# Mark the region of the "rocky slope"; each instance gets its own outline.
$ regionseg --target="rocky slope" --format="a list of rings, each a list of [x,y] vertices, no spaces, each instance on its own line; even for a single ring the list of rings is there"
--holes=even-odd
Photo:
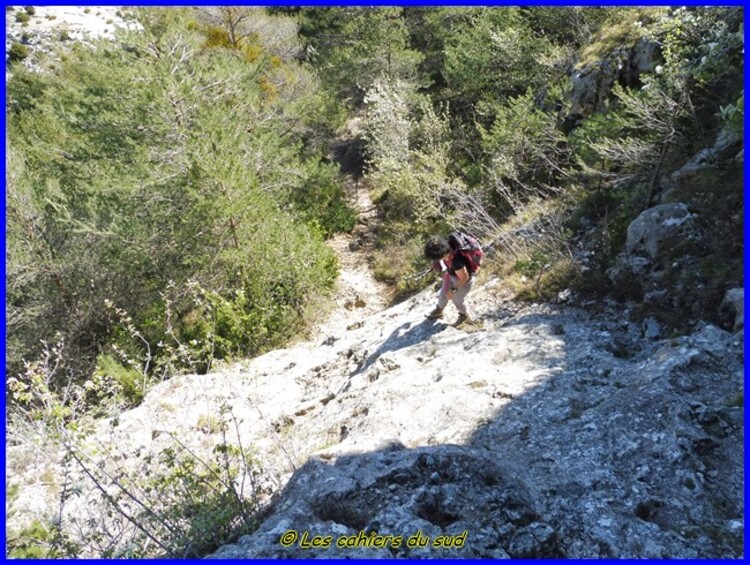
[[[389,557],[393,556],[518,557],[737,557],[741,555],[744,524],[742,500],[742,340],[710,325],[690,336],[648,343],[621,312],[594,321],[577,309],[530,306],[513,312],[514,304],[499,299],[489,284],[474,295],[486,329],[468,334],[442,323],[421,320],[432,301],[428,293],[366,320],[362,328],[324,342],[291,366],[293,351],[272,353],[256,366],[258,390],[273,390],[273,385],[296,391],[296,403],[282,405],[263,395],[266,419],[286,422],[285,438],[275,438],[287,453],[302,455],[271,516],[256,533],[218,551],[213,557]],[[455,536],[460,548],[433,548],[440,536]],[[409,538],[419,533],[430,540],[424,548]],[[378,537],[392,535],[378,547],[366,546]],[[314,535],[324,547],[311,547]]]
[[[87,42],[101,38],[114,38],[116,28],[136,28],[137,24],[131,20],[124,20],[124,7],[112,6],[36,6],[27,22],[23,23],[17,20],[17,14],[26,13],[23,6],[6,7],[5,27],[6,31],[6,66],[8,61],[8,52],[13,42],[18,42],[27,47],[29,54],[23,63],[30,68],[39,69],[44,67],[55,49],[68,46],[75,42]]]
[[[505,298],[496,280],[476,287],[472,301],[483,326],[468,332],[448,325],[455,312],[439,323],[423,319],[435,301],[432,289],[396,306],[364,317],[359,324],[212,374],[176,377],[152,389],[141,406],[102,423],[88,441],[93,463],[145,474],[176,437],[196,454],[208,454],[226,439],[205,422],[229,409],[238,423],[228,441],[253,449],[261,479],[259,489],[276,493],[269,516],[256,532],[214,553],[217,558],[450,556],[461,557],[740,557],[743,550],[743,337],[706,324],[691,335],[658,341],[645,339],[644,328],[628,321],[628,312],[606,307],[599,317],[571,305],[519,305]],[[102,496],[80,475],[77,490],[68,500],[69,515],[95,515]],[[30,481],[40,470],[21,466],[23,452],[10,448],[7,461],[16,481]],[[448,536],[461,547],[433,548],[438,536]],[[328,540],[329,547],[306,548],[313,536]],[[395,537],[377,547],[375,535]]]
[[[153,389],[139,407],[101,422],[85,442],[90,468],[140,478],[159,471],[160,456],[177,445],[204,459],[225,443],[252,449],[257,475],[256,489],[267,509],[257,531],[213,553],[214,558],[293,557],[533,557],[734,558],[743,557],[744,521],[743,488],[744,477],[743,298],[740,288],[726,300],[737,316],[732,334],[708,323],[695,326],[690,334],[668,338],[652,318],[637,324],[635,310],[617,303],[585,304],[565,293],[558,304],[520,304],[510,299],[497,280],[482,278],[470,297],[479,324],[462,330],[450,326],[456,312],[449,307],[446,321],[430,322],[423,317],[434,306],[435,288],[388,309],[383,290],[372,278],[365,254],[342,235],[331,242],[342,258],[343,272],[333,313],[303,342],[209,374],[174,377]],[[136,527],[102,507],[102,494],[75,465],[62,465],[61,452],[31,443],[7,447],[6,486],[20,492],[6,508],[8,523],[29,524],[31,518],[57,519],[84,543],[117,531],[115,554],[127,552],[127,539],[138,534]],[[691,235],[694,216],[672,200],[635,221],[620,269],[676,263],[663,260],[659,251]],[[214,423],[229,413],[234,423],[225,436]],[[354,190],[361,211],[371,209],[365,190]],[[371,218],[365,213],[359,234],[366,239]],[[91,543],[83,553],[98,557]],[[67,501],[60,511],[61,492]]]

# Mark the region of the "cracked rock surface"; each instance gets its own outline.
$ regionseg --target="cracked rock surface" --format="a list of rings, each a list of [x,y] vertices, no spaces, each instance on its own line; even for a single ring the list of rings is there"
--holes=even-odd
[[[141,473],[177,438],[194,453],[206,454],[225,441],[253,448],[261,489],[274,493],[259,529],[212,554],[217,558],[290,557],[548,557],[721,558],[742,556],[744,531],[743,482],[743,354],[741,336],[704,323],[690,335],[666,340],[645,339],[642,329],[612,305],[595,314],[573,306],[521,305],[505,299],[493,280],[472,291],[473,308],[483,325],[471,333],[450,326],[456,311],[446,309],[446,321],[425,321],[436,297],[431,289],[394,307],[364,317],[358,327],[294,345],[210,374],[178,376],[155,387],[139,407],[102,422],[88,441],[100,453],[124,453],[116,464]],[[82,479],[77,493],[69,499],[68,511],[92,513],[101,495]],[[227,408],[238,422],[227,438],[204,423]],[[33,467],[20,468],[21,453],[12,447],[7,453],[15,481],[28,480]],[[51,494],[18,501],[54,508]],[[386,547],[366,546],[368,536],[392,536]],[[461,547],[433,547],[436,539],[459,541],[465,533]],[[407,540],[418,533],[431,543],[408,548]],[[288,530],[299,538],[287,547],[279,541]],[[313,536],[330,547],[304,547]]]
[[[743,468],[742,340],[708,324],[691,335],[669,340],[645,341],[638,331],[611,316],[597,319],[575,308],[560,309],[534,305],[510,313],[492,302],[497,298],[480,288],[474,296],[483,313],[485,329],[471,334],[421,319],[432,303],[429,292],[366,320],[363,327],[316,351],[330,359],[295,378],[310,409],[294,419],[295,431],[287,439],[296,454],[319,442],[321,447],[302,458],[275,503],[272,513],[257,532],[219,550],[212,557],[627,557],[737,557],[742,554],[744,511],[742,500]],[[336,547],[337,540],[372,534],[402,536],[399,547]],[[432,540],[468,532],[463,548],[407,547],[406,539],[418,532]],[[288,531],[331,539],[329,547],[306,547],[303,539],[285,548],[279,538]]]

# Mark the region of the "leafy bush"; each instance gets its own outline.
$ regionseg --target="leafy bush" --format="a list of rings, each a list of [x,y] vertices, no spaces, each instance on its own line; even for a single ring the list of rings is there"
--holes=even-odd
[[[301,217],[319,228],[323,236],[328,237],[335,232],[349,232],[356,226],[357,216],[355,212],[346,202],[346,196],[336,166],[317,163],[312,166],[310,175],[304,184],[290,196],[296,207]]]
[[[137,370],[123,365],[110,355],[100,355],[97,360],[97,365],[91,380],[87,381],[93,385],[89,387],[89,394],[87,400],[91,406],[98,406],[104,404],[116,404],[125,407],[131,407],[139,405],[145,396],[148,380],[146,376]],[[104,388],[100,383],[107,381],[113,381],[112,396],[106,398],[103,393]]]
[[[50,480],[60,485],[59,504],[51,513],[19,531],[8,531],[8,552],[15,557],[78,557],[94,555],[101,557],[200,557],[256,528],[260,499],[268,494],[258,484],[259,467],[249,449],[235,436],[230,443],[227,432],[237,429],[236,417],[229,406],[222,405],[216,413],[202,413],[195,424],[206,434],[220,436],[206,448],[190,448],[176,435],[170,434],[168,447],[152,455],[91,446],[89,420],[84,416],[86,403],[95,398],[100,403],[112,398],[112,379],[105,376],[104,368],[115,373],[123,370],[114,359],[100,358],[103,379],[91,381],[83,386],[72,384],[61,394],[51,389],[64,347],[62,343],[48,349],[45,359],[29,368],[27,379],[9,378],[8,390],[15,403],[9,409],[10,432],[29,434],[42,446],[51,445],[64,451],[62,472],[51,471]],[[76,476],[76,492],[98,493],[84,515],[69,506],[72,489],[71,478]],[[15,512],[13,502],[18,497],[18,488],[13,487],[8,491],[9,516]],[[136,527],[120,530],[118,519]],[[137,464],[123,464],[123,460],[137,458]],[[118,426],[117,418],[112,418],[111,425]]]
[[[29,54],[28,48],[24,45],[18,42],[14,41],[11,46],[8,52],[8,59],[10,63],[16,63],[23,60],[27,58]]]
[[[307,42],[306,51],[312,55],[328,89],[338,98],[355,107],[360,105],[366,92],[371,89],[374,83],[384,77],[393,81],[402,80],[412,82],[417,80],[417,68],[422,58],[421,54],[409,46],[408,30],[403,17],[403,7],[379,7],[368,9],[331,7],[332,8],[303,8],[300,13],[300,34]]]
[[[57,538],[57,531],[53,524],[45,524],[39,520],[34,520],[30,525],[19,531],[12,531],[8,532],[7,547],[8,557],[18,559],[40,559],[59,558],[69,556],[64,553],[56,542]]]
[[[486,156],[488,182],[500,180],[510,185],[510,190],[521,200],[530,195],[545,193],[545,188],[556,184],[569,160],[565,137],[557,127],[557,116],[539,109],[535,104],[533,92],[529,90],[522,96],[512,98],[505,104],[496,106],[492,112],[494,119],[492,126],[487,131],[479,125],[479,130],[482,137],[482,147]],[[562,97],[562,92],[552,96]]]
[[[155,462],[161,471],[157,473],[147,471],[140,480],[148,507],[137,514],[136,520],[154,537],[167,556],[175,558],[200,558],[245,534],[251,533],[257,526],[258,498],[262,493],[255,486],[257,478],[256,465],[247,451],[241,445],[221,443],[214,448],[208,458],[198,458],[176,440],[177,447],[164,450]],[[113,554],[114,557],[146,557],[154,555],[143,538],[134,544],[135,548],[124,554]],[[217,432],[226,427],[226,422],[217,421],[213,422],[213,431]],[[246,485],[253,490],[246,492],[236,485]],[[114,498],[126,498],[124,490]],[[250,476],[238,481],[243,473]]]
[[[734,103],[730,103],[724,106],[720,106],[720,116],[725,123],[733,130],[743,137],[744,135],[744,89],[739,97]]]
[[[538,90],[553,76],[560,72],[540,62],[554,59],[555,55],[551,44],[543,35],[534,34],[529,26],[523,25],[518,8],[501,7],[477,9],[466,20],[454,26],[445,42],[444,65],[444,76],[451,93],[462,103],[474,104],[481,100],[489,102],[503,102],[509,97],[521,95],[528,89]]]
[[[15,18],[16,22],[24,24],[29,22],[31,17],[28,13],[24,12],[17,12]]]

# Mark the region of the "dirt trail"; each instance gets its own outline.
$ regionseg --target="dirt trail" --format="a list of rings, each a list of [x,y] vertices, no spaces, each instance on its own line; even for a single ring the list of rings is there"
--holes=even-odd
[[[334,297],[334,308],[325,320],[313,330],[311,337],[315,339],[320,337],[339,336],[349,328],[357,327],[367,317],[388,307],[389,286],[377,281],[374,276],[371,265],[375,234],[380,221],[376,208],[369,195],[369,190],[357,174],[346,173],[352,170],[351,145],[356,142],[357,130],[357,120],[352,120],[347,127],[347,132],[333,151],[345,174],[349,203],[358,213],[358,222],[351,234],[337,234],[328,241],[328,245],[335,251],[340,263],[340,273]]]
[[[333,298],[334,306],[329,316],[311,332],[311,339],[325,338],[330,336],[339,337],[349,329],[357,328],[366,317],[388,308],[389,286],[375,280],[371,264],[377,230],[380,223],[377,209],[370,198],[368,187],[362,179],[364,160],[362,152],[361,119],[356,117],[349,120],[339,137],[331,147],[332,158],[340,165],[346,187],[349,205],[357,211],[358,221],[352,233],[335,235],[327,242],[339,258],[340,272]]]

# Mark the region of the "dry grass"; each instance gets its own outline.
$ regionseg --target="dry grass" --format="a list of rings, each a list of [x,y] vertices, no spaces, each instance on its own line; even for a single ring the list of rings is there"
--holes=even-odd
[[[645,25],[665,16],[668,12],[668,8],[634,8],[614,11],[612,20],[602,28],[596,40],[584,48],[576,68],[582,68],[605,57],[616,48],[623,45],[633,45],[645,35]]]
[[[568,244],[569,234],[565,226],[571,210],[571,202],[563,198],[533,200],[518,208],[518,212],[500,228],[491,258],[485,262],[484,276],[497,276],[503,280],[503,287],[510,289],[517,298],[529,300],[548,300],[575,283],[581,277],[580,268]]]

